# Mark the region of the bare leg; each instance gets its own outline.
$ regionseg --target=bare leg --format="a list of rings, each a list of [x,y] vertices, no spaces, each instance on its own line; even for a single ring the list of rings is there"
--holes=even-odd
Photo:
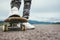
[[[31,4],[31,0],[24,0],[24,6],[23,13],[23,17],[27,18],[28,20],[30,11]]]

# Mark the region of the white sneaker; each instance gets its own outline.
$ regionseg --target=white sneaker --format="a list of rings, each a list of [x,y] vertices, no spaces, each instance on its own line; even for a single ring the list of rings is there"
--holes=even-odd
[[[13,7],[11,10],[11,11],[8,16],[15,15],[13,14],[19,15],[18,8],[17,7]]]
[[[31,24],[27,22],[22,24],[25,25],[26,28],[29,29],[34,29],[36,27],[32,25]]]

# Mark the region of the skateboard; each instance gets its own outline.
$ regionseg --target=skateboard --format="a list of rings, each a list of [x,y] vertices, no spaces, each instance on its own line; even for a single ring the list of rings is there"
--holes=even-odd
[[[27,19],[23,17],[21,17],[17,15],[13,15],[4,20],[3,31],[8,31],[10,28],[15,29],[13,28],[18,28],[17,25],[19,22],[20,24],[20,28],[19,26],[20,30],[25,31],[26,30],[25,25],[22,24],[25,22],[27,22]],[[17,27],[14,27],[15,26]]]

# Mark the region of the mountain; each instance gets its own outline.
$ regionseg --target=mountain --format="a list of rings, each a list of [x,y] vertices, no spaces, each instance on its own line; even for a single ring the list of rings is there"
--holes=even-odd
[[[32,24],[53,24],[50,22],[46,22],[40,21],[32,20],[27,21]]]
[[[0,20],[0,23],[2,23],[4,22]]]
[[[60,22],[55,22],[57,23],[52,23],[55,24],[60,24]]]
[[[29,20],[27,21],[31,24],[60,24],[60,22],[55,22],[57,23],[51,22],[47,22],[39,21],[33,20]],[[0,20],[0,23],[2,23],[4,22]]]

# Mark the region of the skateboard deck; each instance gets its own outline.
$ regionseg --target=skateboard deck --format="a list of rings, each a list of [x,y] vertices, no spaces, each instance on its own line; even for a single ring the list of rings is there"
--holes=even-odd
[[[5,20],[3,21],[6,22],[16,21],[23,22],[27,22],[27,19],[23,17],[10,17]]]

